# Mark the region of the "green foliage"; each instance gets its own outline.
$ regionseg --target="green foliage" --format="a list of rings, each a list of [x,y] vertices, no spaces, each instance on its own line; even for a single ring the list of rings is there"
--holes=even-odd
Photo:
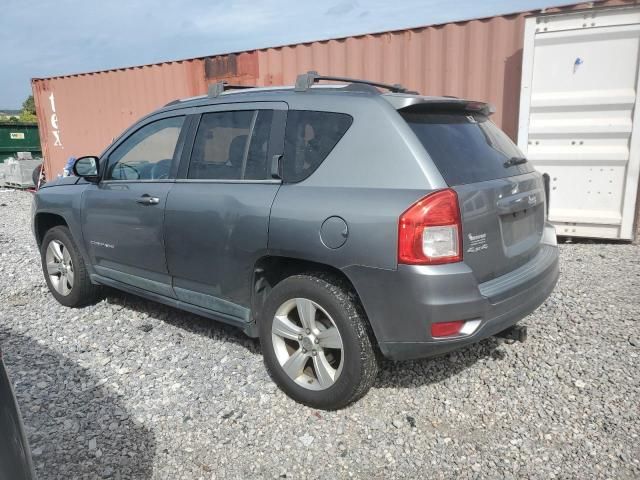
[[[22,110],[21,117],[26,114],[30,114],[34,116],[35,119],[36,114],[36,110],[35,103],[33,95],[31,95],[23,102],[22,106]]]
[[[8,120],[11,122],[18,122],[33,123],[37,122],[37,118],[35,104],[34,99],[32,94],[22,103],[22,109],[19,115],[15,116],[11,116]]]
[[[37,122],[37,116],[33,113],[27,112],[23,110],[20,115],[19,117],[19,121],[22,122],[32,123]],[[17,117],[13,117],[11,118],[15,118]]]

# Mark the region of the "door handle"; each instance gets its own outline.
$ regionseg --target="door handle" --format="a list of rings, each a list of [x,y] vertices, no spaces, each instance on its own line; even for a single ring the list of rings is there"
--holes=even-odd
[[[147,194],[143,194],[136,202],[143,205],[157,205],[160,201],[158,197],[153,197]]]
[[[277,155],[273,155],[270,168],[270,173],[272,178],[275,179],[281,179],[281,160],[283,156],[282,154],[275,154]]]

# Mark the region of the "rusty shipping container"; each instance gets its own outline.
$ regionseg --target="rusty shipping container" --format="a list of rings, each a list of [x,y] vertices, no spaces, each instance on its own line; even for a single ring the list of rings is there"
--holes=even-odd
[[[515,140],[517,134],[525,17],[540,12],[536,11],[431,26],[290,45],[236,53],[95,72],[34,79],[32,85],[37,110],[47,177],[51,178],[60,173],[69,157],[101,153],[112,140],[137,119],[172,100],[206,93],[209,83],[221,80],[247,85],[272,85],[293,84],[298,73],[314,69],[323,74],[347,76],[401,84],[425,94],[460,96],[490,102],[497,108],[493,120]],[[636,1],[615,0],[595,3],[596,7],[634,4]],[[590,2],[546,11],[563,11],[593,8]]]

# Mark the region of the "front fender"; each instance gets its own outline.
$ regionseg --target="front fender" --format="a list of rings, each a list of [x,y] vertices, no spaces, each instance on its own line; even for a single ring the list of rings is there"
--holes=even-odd
[[[82,183],[68,182],[41,189],[35,194],[32,207],[32,228],[38,247],[45,233],[39,230],[41,216],[53,216],[60,217],[69,229],[82,255],[88,269],[93,273],[93,268],[89,261],[84,239],[81,218],[84,191],[92,185],[88,183]]]

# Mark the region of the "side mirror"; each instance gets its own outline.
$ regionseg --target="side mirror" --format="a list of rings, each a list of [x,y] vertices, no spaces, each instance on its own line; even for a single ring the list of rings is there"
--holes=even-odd
[[[86,157],[81,157],[76,160],[73,166],[73,171],[74,175],[84,178],[88,180],[97,180],[99,173],[99,161],[98,157],[92,156],[84,156]]]

